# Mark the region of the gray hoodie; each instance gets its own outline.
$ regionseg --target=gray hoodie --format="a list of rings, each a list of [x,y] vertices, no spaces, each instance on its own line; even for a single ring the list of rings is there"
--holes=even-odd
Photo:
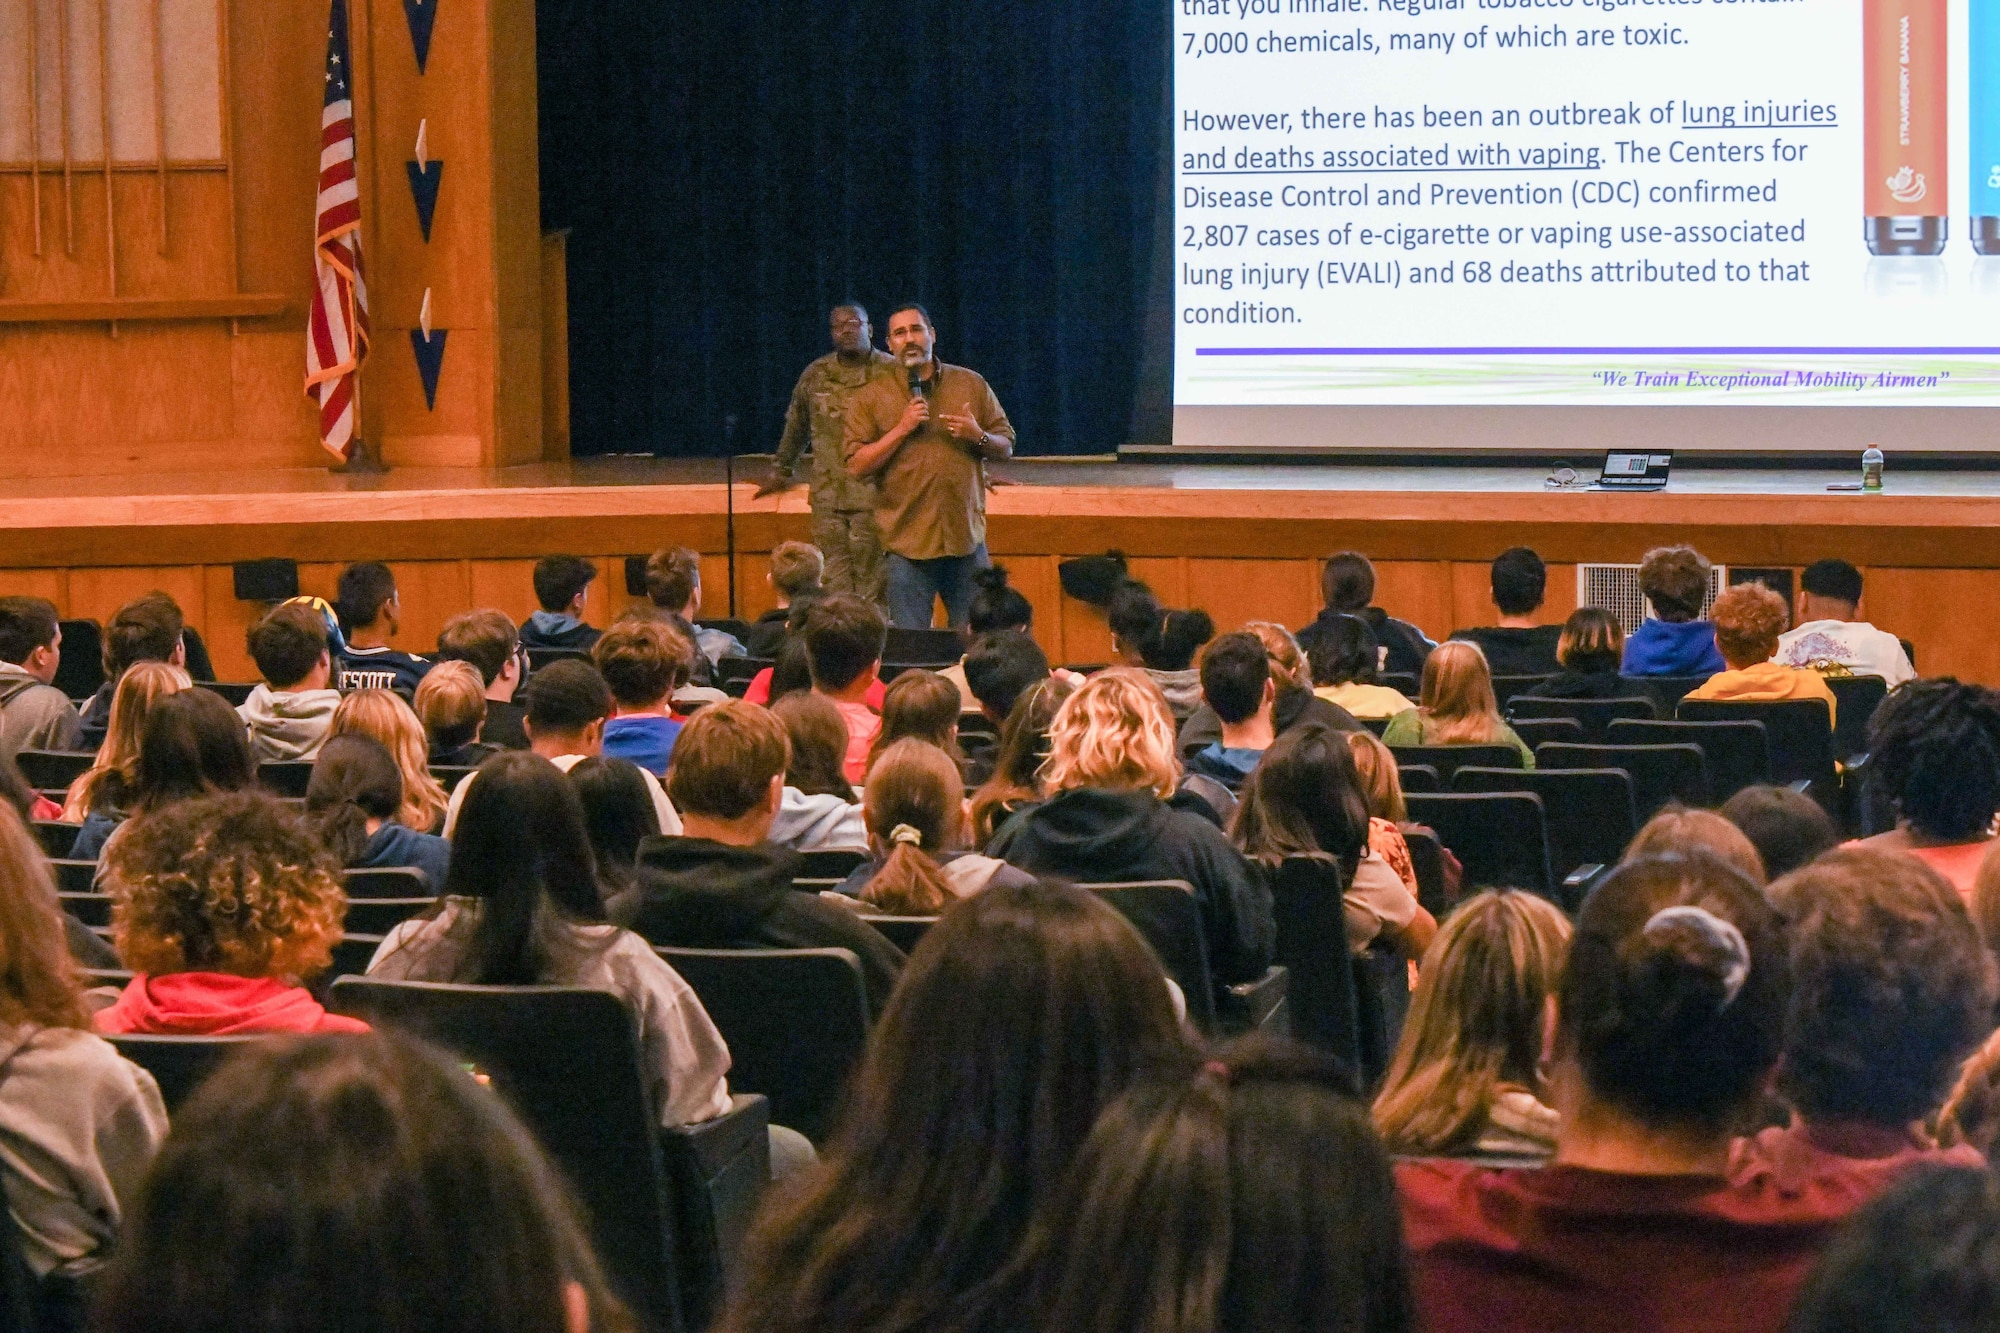
[[[247,725],[253,758],[259,763],[313,760],[329,734],[332,716],[342,695],[333,688],[275,693],[267,684],[259,684],[237,711]]]
[[[61,690],[46,684],[19,666],[0,662],[0,755],[10,760],[23,749],[74,750],[80,745],[81,724],[78,712]]]
[[[797,851],[840,849],[867,850],[868,840],[862,807],[828,794],[808,795],[793,787],[785,786],[779,812],[766,838],[767,843]]]
[[[59,1268],[78,1273],[94,1268],[117,1233],[124,1210],[132,1205],[169,1124],[161,1096],[151,1075],[124,1059],[103,1039],[82,1031],[26,1025],[0,1028],[0,1173],[8,1206],[17,1221],[25,1257],[38,1276]]]

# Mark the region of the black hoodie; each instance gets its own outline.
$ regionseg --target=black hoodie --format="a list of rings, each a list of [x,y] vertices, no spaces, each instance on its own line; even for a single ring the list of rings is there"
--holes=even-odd
[[[1095,884],[1179,879],[1192,885],[1204,924],[1212,973],[1218,987],[1256,979],[1268,968],[1274,949],[1275,929],[1269,887],[1214,824],[1192,813],[1163,804],[1150,791],[1085,788],[1061,792],[1042,804],[1021,811],[997,831],[986,852],[1032,873]]]
[[[692,837],[653,837],[640,844],[637,876],[631,887],[612,897],[607,909],[611,921],[630,928],[656,946],[691,948],[847,948],[860,959],[871,1017],[880,1016],[903,965],[904,954],[851,909],[791,888],[802,859],[796,853],[765,846],[744,848]]]
[[[1344,709],[1306,690],[1294,686],[1282,688],[1274,703],[1273,716],[1274,731],[1280,735],[1297,725],[1316,722],[1340,732],[1357,732],[1363,730],[1363,724]],[[1222,740],[1221,719],[1205,701],[1181,727],[1177,743],[1182,754],[1187,755]]]
[[[1381,671],[1420,676],[1426,659],[1436,645],[1414,625],[1391,617],[1379,607],[1370,606],[1350,613],[1343,613],[1330,608],[1324,609],[1313,623],[1300,630],[1296,636],[1301,648],[1310,653],[1313,643],[1322,635],[1330,632],[1333,619],[1342,614],[1352,614],[1366,623],[1374,634],[1380,646],[1388,650]]]

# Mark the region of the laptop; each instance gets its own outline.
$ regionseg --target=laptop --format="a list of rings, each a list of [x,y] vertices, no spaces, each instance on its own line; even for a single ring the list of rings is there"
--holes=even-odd
[[[1661,490],[1667,486],[1673,457],[1672,452],[1634,452],[1613,450],[1607,453],[1596,487],[1600,489],[1643,491]]]

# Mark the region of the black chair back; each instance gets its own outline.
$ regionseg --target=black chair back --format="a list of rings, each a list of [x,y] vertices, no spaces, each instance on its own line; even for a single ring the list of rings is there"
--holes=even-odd
[[[1453,774],[1460,766],[1497,767],[1524,767],[1523,760],[1518,748],[1507,744],[1479,744],[1475,745],[1435,745],[1390,747],[1400,766],[1407,761],[1435,768],[1443,785],[1448,788]]]
[[[883,656],[885,662],[908,666],[948,666],[959,662],[965,654],[965,643],[955,631],[947,629],[912,629],[890,626],[886,633]]]
[[[219,695],[234,708],[243,706],[257,687],[254,683],[196,682],[197,686]]]
[[[30,786],[39,789],[66,789],[93,766],[95,752],[81,752],[23,749],[16,753],[16,763]]]
[[[329,986],[340,977],[365,975],[369,964],[384,941],[383,935],[349,929],[332,948],[332,963],[327,973],[317,980],[322,987]]]
[[[270,793],[285,798],[303,798],[307,792],[314,766],[311,761],[274,761],[261,763],[258,767],[258,784]]]
[[[731,1087],[769,1097],[773,1122],[794,1128],[821,1145],[829,1138],[847,1082],[861,1057],[869,1029],[865,990],[858,958],[846,949],[772,950],[715,950],[657,948],[695,992],[732,1052]]]
[[[430,775],[441,784],[447,793],[454,791],[458,784],[478,770],[473,766],[434,765],[429,768]]]
[[[1843,760],[1867,752],[1868,725],[1887,693],[1886,679],[1876,676],[1829,677],[1824,678],[1837,700],[1834,741],[1836,758]]]
[[[1462,864],[1467,891],[1480,887],[1517,887],[1555,899],[1555,885],[1550,860],[1546,818],[1540,797],[1531,791],[1494,793],[1417,795],[1406,798],[1411,819],[1431,827]]]
[[[1399,782],[1406,795],[1410,793],[1433,793],[1442,790],[1442,782],[1437,768],[1427,764],[1398,762],[1397,769]]]
[[[381,867],[346,870],[343,875],[344,888],[349,898],[415,899],[435,897],[437,890],[425,872],[413,867]]]
[[[401,924],[437,906],[437,898],[427,896],[419,898],[350,897],[343,922],[345,931],[358,935],[384,937]]]
[[[796,878],[824,878],[841,880],[869,861],[869,854],[864,850],[838,848],[816,850],[799,853],[801,865]],[[780,1119],[778,1123],[788,1123]]]
[[[1692,807],[1706,806],[1709,783],[1703,751],[1693,743],[1664,745],[1579,745],[1552,742],[1537,749],[1537,769],[1623,769],[1631,778],[1637,819],[1642,824],[1670,802]]]
[[[1548,742],[1586,743],[1588,736],[1582,721],[1572,718],[1539,718],[1535,719],[1515,719],[1509,724],[1531,749]]]
[[[1358,1077],[1365,1077],[1353,961],[1347,945],[1340,868],[1329,861],[1294,856],[1281,863],[1271,877],[1276,934],[1276,961],[1288,969],[1290,1018],[1293,1036],[1343,1059]]]
[[[81,824],[52,821],[34,821],[33,831],[40,846],[46,856],[53,859],[67,857],[81,831]]]
[[[586,649],[558,647],[529,647],[525,649],[528,660],[530,674],[558,661],[569,660],[590,661],[590,654]]]
[[[1416,674],[1404,672],[1383,672],[1378,675],[1377,683],[1400,693],[1410,700],[1417,700],[1420,694],[1420,679]]]
[[[1620,745],[1696,744],[1703,752],[1708,772],[1710,800],[1719,805],[1747,786],[1770,781],[1772,769],[1767,735],[1761,722],[1752,720],[1719,722],[1619,720],[1610,727],[1610,743]]]
[[[64,910],[87,927],[108,927],[111,923],[112,900],[110,894],[95,892],[59,892],[58,896],[60,904]]]
[[[1454,777],[1454,792],[1532,791],[1541,798],[1547,825],[1552,874],[1558,884],[1584,864],[1615,865],[1638,829],[1631,777],[1619,769],[1566,770],[1538,768],[1534,771],[1462,768]]]
[[[51,864],[59,891],[67,893],[97,893],[96,881],[97,862],[88,860],[75,860],[63,858],[51,858]]]
[[[621,999],[605,991],[551,987],[497,987],[342,978],[332,989],[333,1006],[340,1012],[419,1035],[470,1062],[517,1111],[575,1188],[608,1278],[649,1329],[682,1328],[675,1236],[656,1109],[650,1104],[634,1014]]]
[[[1499,708],[1505,713],[1512,699],[1544,683],[1553,677],[1548,674],[1528,675],[1492,675],[1491,683]]]
[[[1527,733],[1521,730],[1521,722],[1542,719],[1567,718],[1577,720],[1585,730],[1584,743],[1605,743],[1608,738],[1607,729],[1612,721],[1621,718],[1652,719],[1659,715],[1653,700],[1645,696],[1610,699],[1569,699],[1516,696],[1508,707],[1510,719],[1525,738]]]
[[[95,619],[65,619],[59,621],[61,640],[60,660],[52,684],[72,700],[81,701],[90,699],[107,681],[104,667],[101,626]]]
[[[106,1037],[120,1054],[152,1075],[159,1088],[165,1106],[170,1113],[179,1109],[211,1072],[246,1043],[267,1039],[262,1035],[195,1036],[116,1034]]]
[[[937,920],[936,916],[907,916],[865,915],[861,918],[870,924],[907,955],[914,950]]]
[[[740,619],[726,618],[703,618],[695,622],[698,628],[720,631],[727,634],[741,642],[745,641],[751,632],[750,624]]]
[[[1359,719],[1365,728],[1379,739],[1383,736],[1391,719],[1386,717],[1380,718],[1367,718]]]
[[[1095,891],[1125,916],[1152,947],[1167,975],[1176,981],[1184,993],[1190,1021],[1203,1033],[1214,1033],[1218,1026],[1211,970],[1201,918],[1192,886],[1183,881],[1083,884],[1079,886]]]
[[[1434,830],[1407,828],[1401,829],[1418,885],[1419,903],[1436,918],[1441,920],[1454,904],[1448,892],[1444,860],[1444,848]]]
[[[1683,721],[1723,721],[1752,720],[1764,723],[1769,747],[1772,780],[1784,785],[1803,780],[1813,783],[1813,793],[1823,804],[1835,801],[1838,784],[1831,715],[1823,700],[1806,699],[1765,702],[1753,701],[1684,700],[1676,714]]]
[[[1671,717],[1682,698],[1707,681],[1708,675],[1693,676],[1621,676],[1621,686],[1626,694],[1646,697],[1653,700],[1659,717]]]
[[[1365,1074],[1369,1088],[1378,1084],[1385,1075],[1400,1040],[1410,1001],[1407,964],[1402,957],[1377,945],[1352,959],[1360,1020]]]
[[[718,687],[728,692],[729,685],[742,681],[745,685],[761,671],[774,666],[774,659],[749,657],[724,657],[716,665],[714,678]],[[741,691],[736,691],[734,697],[741,697]]]

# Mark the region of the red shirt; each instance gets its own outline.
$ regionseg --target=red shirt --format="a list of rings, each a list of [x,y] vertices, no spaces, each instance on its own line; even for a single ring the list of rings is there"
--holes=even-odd
[[[1498,1170],[1461,1162],[1426,1160],[1396,1165],[1421,1327],[1435,1333],[1782,1333],[1798,1288],[1845,1212],[1805,1199],[1786,1199],[1766,1184],[1703,1176],[1644,1177],[1558,1165],[1535,1170]]]
[[[767,667],[759,671],[752,679],[743,696],[746,702],[763,705],[769,705],[771,684],[774,668]],[[864,698],[869,707],[879,713],[883,706],[886,695],[886,685],[878,678],[871,686]]]
[[[192,972],[157,976],[136,975],[112,1005],[93,1016],[99,1032],[168,1035],[230,1035],[248,1033],[366,1032],[370,1026],[356,1019],[328,1013],[305,989],[273,979],[253,979],[224,974]]]
[[[1853,1122],[1813,1125],[1796,1121],[1791,1127],[1767,1129],[1751,1139],[1739,1139],[1732,1147],[1729,1169],[1732,1183],[1810,1204],[1846,1216],[1872,1200],[1913,1167],[1928,1164],[1985,1168],[1985,1159],[1976,1149],[1965,1145],[1949,1149],[1930,1148],[1914,1141],[1907,1131]]]

